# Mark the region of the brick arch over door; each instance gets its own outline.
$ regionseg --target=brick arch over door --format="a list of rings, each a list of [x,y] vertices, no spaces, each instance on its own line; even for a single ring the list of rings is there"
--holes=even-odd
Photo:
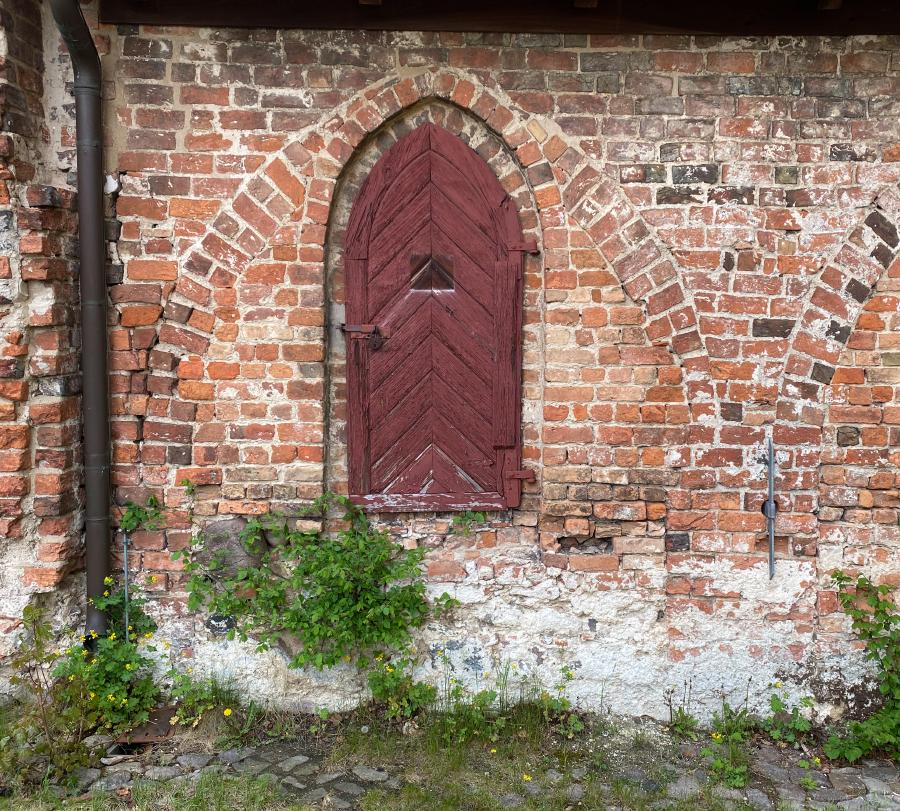
[[[191,362],[191,390],[203,388],[213,362],[204,363],[210,346],[227,347],[241,331],[234,289],[247,283],[266,285],[266,263],[297,258],[299,283],[311,284],[306,303],[322,306],[323,247],[336,182],[356,147],[387,121],[427,99],[450,103],[478,119],[503,142],[529,180],[544,228],[582,227],[584,236],[609,263],[631,297],[645,306],[647,335],[663,354],[672,349],[689,372],[686,384],[691,402],[707,401],[697,407],[713,412],[713,389],[703,373],[707,366],[692,307],[679,281],[671,258],[615,184],[599,174],[582,152],[568,145],[549,122],[541,122],[518,110],[499,89],[479,89],[474,81],[454,71],[437,71],[401,80],[391,79],[367,89],[264,164],[185,256],[172,301],[194,307],[187,325],[164,317],[159,334],[160,348]],[[252,390],[286,390],[302,411],[295,435],[324,449],[322,406],[324,390],[324,359],[311,344],[290,357],[303,362],[302,380],[245,384],[235,381],[231,387],[243,397]],[[194,477],[206,484],[222,483],[214,471],[204,470],[221,450],[224,437],[204,432],[207,448],[194,451],[196,470],[177,470],[179,480]],[[301,324],[310,336],[324,327],[324,318],[301,313],[296,320],[286,314],[288,324]],[[314,477],[310,471],[300,471],[304,494],[312,493]],[[321,456],[300,448],[312,465],[321,463]]]
[[[209,311],[210,319],[198,319],[192,332],[200,333],[197,339],[185,338],[181,328],[164,320],[160,342],[188,352],[204,346],[222,319],[213,304],[212,289],[231,287],[251,262],[298,237],[301,254],[314,261],[320,257],[329,207],[337,178],[358,145],[393,116],[428,98],[451,102],[483,120],[516,155],[532,185],[543,220],[565,222],[568,214],[582,227],[623,284],[629,297],[646,308],[648,337],[657,345],[666,344],[691,370],[708,368],[698,330],[694,307],[678,277],[674,259],[615,182],[602,175],[587,155],[568,144],[550,121],[521,111],[499,88],[483,88],[459,71],[439,70],[404,79],[391,78],[365,89],[268,161],[246,181],[230,206],[221,212],[181,262],[182,276],[174,292],[196,308]]]

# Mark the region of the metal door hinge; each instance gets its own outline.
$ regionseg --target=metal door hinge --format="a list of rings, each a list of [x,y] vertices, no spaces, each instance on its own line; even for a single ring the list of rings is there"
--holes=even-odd
[[[373,324],[342,324],[341,329],[343,333],[353,339],[368,340],[373,350],[380,349],[383,344],[385,336],[380,331],[378,326]]]
[[[532,239],[527,239],[522,242],[512,244],[508,246],[508,251],[518,251],[530,254],[534,254],[539,253],[536,240]]]

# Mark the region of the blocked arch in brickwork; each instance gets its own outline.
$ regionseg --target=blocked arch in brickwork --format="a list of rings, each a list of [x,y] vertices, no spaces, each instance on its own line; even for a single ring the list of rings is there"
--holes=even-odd
[[[794,331],[784,368],[779,395],[778,419],[786,440],[794,437],[789,433],[791,424],[821,425],[821,404],[824,388],[831,383],[836,364],[868,300],[884,275],[900,276],[900,187],[887,187],[878,195],[815,282]]]
[[[246,181],[233,201],[186,256],[175,292],[202,313],[189,330],[165,317],[160,330],[160,342],[187,352],[202,352],[217,329],[220,314],[212,311],[213,289],[232,287],[251,261],[297,237],[302,257],[314,261],[324,242],[325,227],[336,181],[359,143],[395,115],[429,97],[456,104],[484,122],[516,156],[532,186],[542,222],[565,223],[569,214],[587,232],[597,249],[614,270],[631,299],[645,307],[647,336],[654,344],[666,346],[690,369],[706,369],[708,362],[698,330],[695,308],[681,281],[673,257],[617,185],[602,173],[588,156],[568,142],[553,123],[520,111],[500,89],[484,87],[480,81],[459,71],[436,70],[401,79],[393,77],[366,88],[265,163],[255,175]],[[712,395],[712,388],[695,381],[694,385]],[[217,334],[226,339],[230,331],[226,326]],[[201,318],[204,308],[210,310],[208,318]]]

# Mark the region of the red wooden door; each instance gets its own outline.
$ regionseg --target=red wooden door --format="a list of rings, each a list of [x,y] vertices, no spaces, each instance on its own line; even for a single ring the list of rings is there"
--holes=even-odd
[[[486,163],[460,139],[434,124],[424,124],[400,140],[382,156],[363,185],[351,214],[344,253],[347,296],[345,333],[347,346],[349,487],[351,499],[378,511],[495,509],[518,505],[523,474],[520,470],[521,324],[524,247],[515,207]]]

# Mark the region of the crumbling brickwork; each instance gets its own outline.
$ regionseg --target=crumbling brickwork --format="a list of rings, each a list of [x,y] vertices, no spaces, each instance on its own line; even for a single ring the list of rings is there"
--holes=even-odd
[[[49,133],[44,102],[44,54],[41,4],[30,0],[14,0],[0,8],[0,153],[0,535],[5,539],[0,553],[0,628],[4,629],[2,654],[13,641],[23,606],[36,593],[55,590],[76,567],[80,558],[79,435],[79,385],[77,343],[77,265],[73,261],[75,220],[73,191],[50,184],[59,179],[46,155]]]
[[[169,529],[136,536],[133,566],[157,576],[154,589],[177,596],[183,583],[170,552],[189,543],[184,480],[196,484],[198,521],[291,508],[324,490],[345,488],[341,247],[348,211],[366,171],[397,137],[419,121],[434,120],[470,142],[494,168],[540,251],[526,266],[523,462],[537,473],[519,510],[497,515],[471,537],[450,533],[448,516],[394,516],[385,522],[403,542],[428,545],[428,574],[437,589],[450,582],[464,605],[457,626],[430,628],[426,643],[453,642],[461,670],[500,656],[553,670],[563,660],[575,665],[581,699],[596,703],[601,690],[623,710],[662,712],[662,686],[691,678],[708,692],[743,688],[748,677],[793,679],[800,691],[832,680],[848,639],[827,578],[835,566],[860,567],[891,578],[897,565],[897,320],[900,49],[893,38],[509,35],[123,28],[100,31],[107,80],[107,167],[121,182],[114,210],[122,229],[115,247],[123,275],[110,286],[115,497],[119,505],[156,494],[170,511]],[[771,434],[778,454],[777,575],[770,583],[766,568],[763,450]],[[200,654],[217,646],[181,619],[177,640]],[[294,698],[310,686],[300,679],[271,691]],[[844,663],[842,679],[859,680],[858,664]],[[249,654],[235,670],[259,673]]]

